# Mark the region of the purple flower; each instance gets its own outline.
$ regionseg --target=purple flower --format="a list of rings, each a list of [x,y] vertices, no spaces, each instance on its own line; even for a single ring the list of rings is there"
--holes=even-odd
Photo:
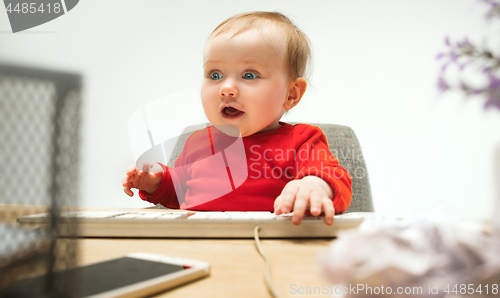
[[[492,108],[496,108],[500,110],[500,99],[498,99],[490,98],[486,100],[484,107],[486,109]]]
[[[447,35],[445,38],[445,44],[449,46],[451,46],[451,44],[449,40],[449,38]]]
[[[472,89],[472,93],[475,95],[476,95],[480,94],[484,92],[484,89]]]
[[[482,73],[491,74],[492,72],[492,68],[487,66],[486,68],[485,66],[482,70]]]
[[[488,13],[486,14],[486,18],[489,19],[493,18],[496,15],[500,15],[500,7],[499,3],[495,0],[483,0],[479,2],[482,2],[489,5],[490,6],[489,9]]]
[[[467,84],[463,81],[461,81],[460,84],[460,88],[467,93],[468,93],[470,89]]]
[[[463,42],[462,44],[469,47],[473,48],[474,47],[472,43],[471,44],[467,37],[465,37]]]
[[[470,42],[466,36],[462,41],[451,43],[449,36],[446,36],[444,41],[449,51],[440,53],[436,56],[436,60],[442,60],[441,72],[437,84],[438,89],[441,93],[451,89],[456,89],[461,92],[467,97],[477,95],[485,99],[485,108],[496,108],[500,110],[500,55],[496,52],[484,47],[477,46]],[[462,71],[467,67],[471,68],[474,65],[478,66],[476,75],[487,79],[488,83],[478,88],[476,88],[465,81],[460,80],[457,85],[451,84],[444,79],[445,72],[449,64],[454,64],[458,66],[459,70]],[[500,17],[500,0],[476,0],[488,6],[488,12],[486,16],[488,19]]]
[[[495,107],[500,110],[500,78],[495,77],[494,75],[490,75],[489,78],[489,83],[487,91],[486,89],[487,97],[488,97],[485,103],[485,108]]]
[[[490,74],[489,77],[489,86],[490,90],[494,90],[498,93],[500,94],[500,78],[495,77],[495,75],[494,74]]]
[[[445,81],[443,77],[439,77],[438,82],[438,89],[442,92],[443,92],[449,89],[450,88],[446,81]]]

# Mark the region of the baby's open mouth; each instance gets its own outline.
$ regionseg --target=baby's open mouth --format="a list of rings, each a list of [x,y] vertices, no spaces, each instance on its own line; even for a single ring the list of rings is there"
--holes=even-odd
[[[223,116],[227,117],[228,118],[235,118],[243,114],[244,112],[232,107],[225,107],[222,111]]]

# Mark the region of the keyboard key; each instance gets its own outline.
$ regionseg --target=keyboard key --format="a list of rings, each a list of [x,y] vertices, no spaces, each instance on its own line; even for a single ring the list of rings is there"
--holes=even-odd
[[[205,214],[202,212],[198,212],[188,217],[187,220],[208,220],[211,216],[209,214]]]
[[[181,214],[162,214],[161,216],[156,218],[155,220],[162,221],[170,221],[179,219],[184,216]]]
[[[156,213],[152,212],[150,213],[138,213],[138,219],[155,219],[163,215],[160,213]]]
[[[113,219],[120,220],[126,220],[135,219],[141,216],[137,214],[123,214],[125,215],[120,215],[113,218]]]
[[[276,216],[276,220],[291,220],[293,216],[293,212],[291,213],[285,214],[281,214]]]

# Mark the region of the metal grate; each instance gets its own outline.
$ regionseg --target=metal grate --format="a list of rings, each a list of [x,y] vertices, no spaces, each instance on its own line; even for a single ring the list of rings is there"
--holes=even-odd
[[[68,210],[77,205],[78,193],[79,135],[81,95],[81,79],[80,75],[10,65],[0,64],[0,157],[2,189],[0,193],[0,297],[78,297],[77,277],[66,276],[64,283],[56,277],[55,272],[75,267],[77,259],[76,241],[72,238],[57,238],[59,228],[57,214],[60,209]],[[50,228],[25,227],[16,223],[16,218],[29,214],[42,212],[52,213]],[[38,276],[37,283],[29,282],[27,277]],[[73,225],[70,235],[77,235],[77,227]]]

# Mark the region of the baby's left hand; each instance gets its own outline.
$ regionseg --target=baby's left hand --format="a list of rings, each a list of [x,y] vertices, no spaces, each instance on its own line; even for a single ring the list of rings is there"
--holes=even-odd
[[[324,212],[325,216],[325,221],[327,225],[332,225],[335,212],[332,200],[333,192],[330,186],[321,178],[314,176],[306,176],[299,180],[293,180],[287,183],[281,193],[276,199],[274,205],[274,210],[275,214],[279,215],[283,213],[287,214],[293,210],[294,214],[291,221],[298,226],[301,222],[305,212],[308,207],[312,215],[317,216]]]

